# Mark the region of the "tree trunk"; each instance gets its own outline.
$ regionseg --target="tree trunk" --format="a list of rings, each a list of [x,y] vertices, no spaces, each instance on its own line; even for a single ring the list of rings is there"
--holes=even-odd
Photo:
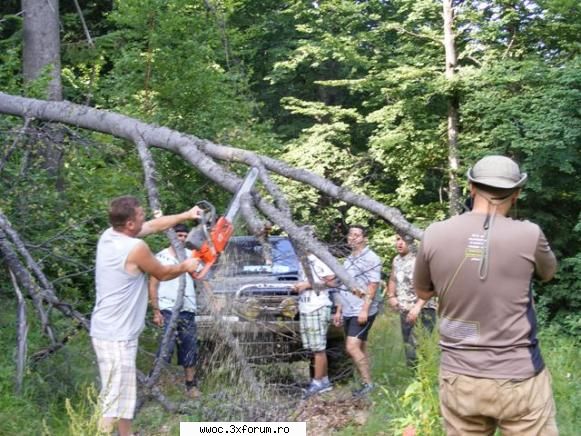
[[[448,150],[449,172],[449,183],[448,187],[449,195],[449,212],[450,216],[457,215],[461,210],[460,193],[457,179],[458,167],[458,133],[459,103],[456,91],[452,91],[448,99],[447,124]],[[453,81],[457,64],[457,56],[454,31],[454,13],[453,0],[443,0],[444,35],[445,61],[445,76],[448,81]]]
[[[22,0],[22,6],[24,11],[23,38],[23,74],[25,84],[30,84],[46,74],[49,78],[45,91],[47,100],[62,101],[62,92],[60,46],[59,0]],[[41,166],[54,178],[57,189],[61,193],[64,189],[64,184],[60,172],[63,156],[62,145],[64,134],[58,126],[52,126],[50,138],[40,138],[39,157]]]
[[[62,101],[61,65],[60,56],[59,0],[22,0],[22,5],[24,12],[24,20],[23,29],[24,33],[23,56],[23,72],[25,84],[31,82],[39,78],[45,71],[49,74],[50,80],[47,89],[47,100]]]

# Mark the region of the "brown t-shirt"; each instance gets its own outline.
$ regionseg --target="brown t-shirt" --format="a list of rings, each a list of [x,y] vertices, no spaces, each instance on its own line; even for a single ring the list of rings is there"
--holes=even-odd
[[[468,213],[430,225],[425,232],[415,265],[414,280],[416,288],[423,290],[434,290],[439,297],[440,326],[441,367],[451,372],[478,377],[505,379],[525,379],[533,376],[542,370],[544,366],[536,334],[536,318],[533,304],[531,283],[534,274],[543,279],[551,278],[556,267],[556,260],[541,229],[536,224],[526,221],[519,221],[497,215],[492,222],[488,247],[488,267],[485,275],[480,265],[486,245],[485,214]]]

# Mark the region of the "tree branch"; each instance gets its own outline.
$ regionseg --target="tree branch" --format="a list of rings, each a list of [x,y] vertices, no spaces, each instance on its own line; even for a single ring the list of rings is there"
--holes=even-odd
[[[145,386],[150,391],[158,381],[161,370],[168,358],[170,345],[174,339],[174,335],[180,311],[183,306],[183,302],[186,282],[185,275],[180,275],[178,288],[175,303],[172,309],[172,313],[168,327],[165,331],[159,349],[160,351],[154,362],[154,367],[150,374],[146,379]],[[156,181],[156,173],[154,161],[146,143],[140,136],[134,140],[137,147],[144,171],[144,183],[147,189],[150,206],[155,216],[161,216],[161,208]],[[166,234],[169,239],[171,244],[174,249],[179,261],[185,260],[185,253],[184,249],[177,239],[176,235],[173,229],[167,229]]]
[[[164,127],[155,127],[126,116],[75,104],[68,102],[51,102],[14,96],[0,92],[0,112],[24,117],[28,116],[55,121],[109,134],[133,141],[136,134],[141,135],[147,144],[168,150],[181,155],[209,179],[231,192],[235,192],[241,180],[211,160],[209,156],[222,160],[237,161],[251,165],[252,156],[258,156],[252,152],[212,143],[190,135],[185,135]],[[382,218],[395,227],[398,232],[420,239],[423,232],[408,222],[398,209],[386,206],[362,194],[357,194],[345,187],[340,187],[317,175],[304,170],[292,167],[285,163],[268,157],[260,156],[266,168],[285,177],[308,184],[328,195],[366,210]]]
[[[255,159],[259,158],[267,169],[287,178],[307,184],[332,197],[366,210],[382,218],[396,228],[398,233],[407,234],[417,239],[421,239],[423,232],[408,222],[398,209],[384,205],[362,194],[358,194],[345,187],[336,185],[327,179],[303,169],[293,167],[281,161],[265,156],[258,156],[253,152],[219,144],[214,144],[208,141],[203,141],[200,149],[210,156],[220,160],[241,162],[251,166],[255,166]]]
[[[26,304],[17,282],[16,278],[11,268],[9,268],[10,275],[15,293],[16,293],[18,305],[17,320],[18,329],[17,338],[18,346],[17,346],[16,369],[16,376],[15,391],[17,395],[21,395],[22,391],[27,352],[27,340],[28,326],[26,314]]]
[[[66,102],[48,102],[18,97],[0,93],[0,112],[53,120],[107,133],[131,140],[140,136],[147,144],[172,151],[182,156],[208,178],[233,194],[243,181],[216,163],[209,156],[225,160],[237,160],[248,164],[253,162],[258,156],[253,153],[212,143],[194,136],[182,134],[164,127],[155,127],[122,115],[81,106]],[[368,210],[380,216],[395,226],[398,231],[419,238],[422,232],[410,224],[397,209],[388,207],[363,195],[355,193],[344,187],[340,187],[321,177],[304,170],[293,168],[279,161],[265,157],[260,157],[266,168],[292,179],[310,184],[328,195]],[[268,219],[277,224],[295,240],[306,244],[304,248],[316,255],[332,269],[340,280],[351,290],[357,290],[356,282],[326,249],[322,244],[308,242],[298,227],[283,213],[254,192],[253,197],[258,208]]]
[[[20,262],[15,254],[12,250],[6,236],[10,237],[16,249],[25,259],[29,268],[34,271],[42,285],[46,287],[50,285],[42,273],[34,260],[30,255],[24,246],[17,233],[12,228],[10,224],[0,211],[0,243],[6,251],[11,251],[13,256],[14,261],[18,262],[18,265],[14,262],[14,267],[11,267],[11,271],[16,271],[21,280],[24,279],[25,286],[31,297],[40,319],[42,327],[42,331],[48,336],[53,345],[57,342],[50,323],[49,317],[42,304],[42,297],[38,291],[38,286],[34,283],[34,279],[28,274],[29,278],[25,276],[20,276],[19,272],[24,271],[28,272]]]
[[[88,28],[85,21],[82,10],[79,5],[78,0],[73,0],[76,9],[78,14],[81,21],[82,27],[84,31],[88,43],[90,47],[94,48],[94,43],[92,39]]]

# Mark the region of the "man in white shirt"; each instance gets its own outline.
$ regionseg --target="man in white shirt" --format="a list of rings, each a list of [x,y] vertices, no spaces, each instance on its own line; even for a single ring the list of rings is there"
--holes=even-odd
[[[200,218],[202,210],[196,206],[181,214],[162,216],[146,222],[144,211],[136,197],[124,196],[112,200],[109,206],[109,220],[111,227],[104,231],[98,240],[95,270],[96,302],[92,313],[90,334],[97,358],[102,386],[99,403],[102,416],[99,428],[104,432],[111,432],[116,425],[120,436],[132,435],[131,427],[136,403],[136,361],[138,338],[144,327],[147,304],[147,274],[161,281],[170,280],[188,272],[194,272],[198,267],[198,261],[190,258],[174,265],[162,265],[152,254],[147,244],[140,238],[153,233],[161,232],[183,221]]]
[[[183,304],[180,310],[175,333],[175,339],[170,344],[166,362],[170,363],[175,346],[177,346],[178,364],[184,368],[186,394],[193,398],[200,396],[200,393],[196,386],[194,370],[197,354],[197,343],[195,318],[196,302],[194,283],[190,274],[183,274],[186,279]],[[164,326],[167,331],[177,297],[180,284],[180,278],[161,282],[151,275],[148,286],[150,303],[153,311],[153,322],[160,327]],[[170,246],[156,254],[156,259],[163,265],[174,265],[179,263],[174,247]],[[183,244],[190,230],[183,224],[179,224],[174,227],[178,240]],[[191,251],[186,249],[186,256],[191,258]]]
[[[304,398],[331,390],[332,386],[328,378],[328,367],[326,351],[327,332],[331,317],[331,310],[332,304],[326,287],[331,287],[335,277],[333,271],[316,256],[309,254],[308,260],[312,274],[313,284],[306,280],[296,284],[293,289],[300,294],[299,301],[300,322],[301,336],[304,348],[313,352],[314,356],[314,377],[305,393]]]

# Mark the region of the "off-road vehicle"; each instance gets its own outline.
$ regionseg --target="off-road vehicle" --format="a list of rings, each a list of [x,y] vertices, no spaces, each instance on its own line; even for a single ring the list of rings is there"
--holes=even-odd
[[[292,292],[292,287],[303,277],[301,263],[296,251],[288,237],[278,236],[270,236],[267,244],[262,244],[253,236],[236,236],[231,239],[226,250],[205,281],[198,282],[199,292],[198,312],[196,318],[200,341],[211,344],[219,341],[224,342],[226,336],[233,337],[241,347],[250,362],[261,363],[276,361],[293,361],[306,358],[309,354],[302,348],[299,322],[298,295]],[[335,356],[339,359],[343,359],[343,333],[341,329],[330,325],[328,336],[328,350],[331,363]]]

